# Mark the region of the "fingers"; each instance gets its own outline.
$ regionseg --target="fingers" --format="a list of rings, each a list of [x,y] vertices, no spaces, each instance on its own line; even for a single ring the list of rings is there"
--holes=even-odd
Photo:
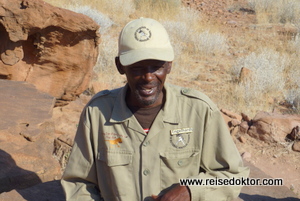
[[[156,201],[160,201],[160,197],[156,195],[152,195],[151,197]]]

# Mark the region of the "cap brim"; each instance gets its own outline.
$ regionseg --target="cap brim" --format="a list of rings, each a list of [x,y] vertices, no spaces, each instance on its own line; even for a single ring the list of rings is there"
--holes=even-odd
[[[160,48],[159,49],[151,48],[152,49],[148,48],[147,49],[129,50],[131,51],[123,52],[120,56],[119,54],[120,61],[123,66],[127,66],[143,60],[150,60],[150,59],[154,60],[169,61],[173,61],[174,59],[174,54],[173,49],[168,48],[164,49]]]

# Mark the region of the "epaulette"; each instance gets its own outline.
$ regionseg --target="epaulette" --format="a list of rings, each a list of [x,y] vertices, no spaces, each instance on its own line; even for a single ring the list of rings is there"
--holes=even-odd
[[[97,98],[105,96],[111,93],[110,90],[104,90],[99,92],[93,96],[90,102],[93,100],[95,100]]]
[[[93,99],[100,97],[105,96],[111,93],[111,91],[109,90],[103,90],[94,95]]]
[[[183,88],[182,87],[181,92],[183,95],[196,98],[200,99],[204,98],[202,97],[207,95],[205,95],[199,91],[188,88]]]
[[[111,93],[111,91],[109,90],[104,90],[102,91],[101,91],[94,95],[87,104],[87,105],[91,104],[94,100],[100,97],[106,96],[107,95]]]
[[[201,92],[200,91],[188,88],[182,88],[181,91],[182,94],[189,97],[198,99],[203,101],[207,104],[208,104],[211,109],[215,109],[216,107],[216,106],[208,96]]]
[[[103,90],[99,92],[98,91],[97,95],[102,96],[107,95],[111,93],[110,90]]]

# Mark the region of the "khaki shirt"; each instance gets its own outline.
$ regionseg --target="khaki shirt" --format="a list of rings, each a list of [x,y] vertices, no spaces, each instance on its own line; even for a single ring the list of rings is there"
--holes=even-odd
[[[125,100],[126,91],[128,86],[110,91],[103,91],[94,96],[83,111],[70,158],[62,179],[62,185],[65,191],[67,200],[76,200],[80,201],[95,200],[116,201],[142,201],[151,200],[150,195],[163,194],[165,189],[176,183],[182,178],[216,178],[247,177],[249,173],[248,168],[243,167],[241,159],[226,125],[218,109],[207,96],[198,91],[165,84],[166,94],[166,101],[164,106],[158,114],[148,134],[146,134],[132,113],[126,105]],[[230,200],[238,196],[241,186],[189,186],[193,201],[204,200],[210,201],[223,200]]]

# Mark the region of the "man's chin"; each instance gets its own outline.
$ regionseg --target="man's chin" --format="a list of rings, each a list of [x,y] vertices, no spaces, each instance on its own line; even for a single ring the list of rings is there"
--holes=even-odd
[[[154,94],[150,96],[144,96],[138,93],[136,93],[136,97],[138,102],[141,108],[142,107],[148,107],[154,104],[155,104],[158,99],[159,95],[159,93]]]
[[[142,106],[146,107],[150,106],[155,103],[155,100],[151,99],[152,100],[143,99],[139,99],[139,104]]]

